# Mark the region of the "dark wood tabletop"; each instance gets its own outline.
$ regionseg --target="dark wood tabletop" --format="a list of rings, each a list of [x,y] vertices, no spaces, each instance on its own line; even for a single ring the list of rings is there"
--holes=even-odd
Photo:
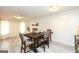
[[[28,33],[23,35],[32,39],[36,39],[39,38],[39,37],[44,35],[43,32],[40,32],[36,33]]]

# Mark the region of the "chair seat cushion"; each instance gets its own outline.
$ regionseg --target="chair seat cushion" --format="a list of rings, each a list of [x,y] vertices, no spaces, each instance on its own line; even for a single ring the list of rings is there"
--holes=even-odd
[[[25,41],[31,38],[24,36],[23,37],[24,41]]]
[[[40,38],[39,42],[43,42],[45,40],[41,39]]]
[[[27,40],[25,41],[26,45],[27,46],[33,43],[32,41]]]

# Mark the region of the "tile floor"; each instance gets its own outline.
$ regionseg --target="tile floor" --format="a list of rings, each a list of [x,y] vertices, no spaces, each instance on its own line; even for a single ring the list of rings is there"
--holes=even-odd
[[[50,46],[49,49],[46,45],[46,51],[44,52],[42,47],[37,48],[39,54],[40,53],[74,53],[75,51],[74,47],[68,46],[60,43],[54,42],[50,42]],[[29,51],[31,52],[27,52],[30,53],[35,53],[33,51]]]
[[[69,46],[56,42],[52,41],[54,42],[51,41],[50,43],[50,47],[48,48],[46,45],[46,51],[44,52],[43,48],[41,47],[37,48],[38,52],[39,53],[74,53],[75,51],[74,47]],[[0,47],[0,49],[6,49],[4,50],[8,49],[8,52],[11,53],[20,53],[20,50],[21,46],[20,48],[21,44],[19,43],[17,43],[17,44],[12,41],[14,43],[13,46],[10,40],[8,41],[4,41],[4,42]],[[35,53],[33,51],[29,51],[31,52],[27,52],[30,53]],[[18,42],[18,41],[17,40],[17,42]]]

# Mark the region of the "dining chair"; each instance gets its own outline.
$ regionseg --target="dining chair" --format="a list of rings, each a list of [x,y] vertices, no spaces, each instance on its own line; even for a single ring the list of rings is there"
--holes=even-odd
[[[41,40],[38,41],[38,45],[42,46],[45,52],[45,45],[47,45],[49,49],[49,31],[44,31],[43,34],[43,38],[42,36],[38,38]]]
[[[75,52],[78,53],[79,53],[79,35],[74,35],[75,37]]]
[[[51,38],[51,34],[54,33],[50,30],[52,29],[47,29],[48,34],[49,33],[48,37],[49,35],[49,40],[53,40]]]
[[[26,53],[26,49],[27,47],[32,48],[33,41],[30,41],[28,37],[26,37],[22,34],[19,34],[21,41],[21,54],[23,49],[25,54]],[[30,51],[30,50],[29,49],[29,51]],[[28,52],[28,51],[27,50],[27,52]]]
[[[51,32],[47,31],[42,32],[44,33],[43,44],[44,52],[45,50],[45,45],[47,45],[49,49],[49,37],[50,33]]]

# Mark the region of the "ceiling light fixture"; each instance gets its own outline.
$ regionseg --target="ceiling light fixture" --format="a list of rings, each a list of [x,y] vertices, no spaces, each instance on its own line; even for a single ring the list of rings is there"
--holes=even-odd
[[[57,6],[50,6],[49,9],[49,11],[56,11],[60,8]]]
[[[17,19],[20,19],[24,17],[21,16],[13,16]]]

